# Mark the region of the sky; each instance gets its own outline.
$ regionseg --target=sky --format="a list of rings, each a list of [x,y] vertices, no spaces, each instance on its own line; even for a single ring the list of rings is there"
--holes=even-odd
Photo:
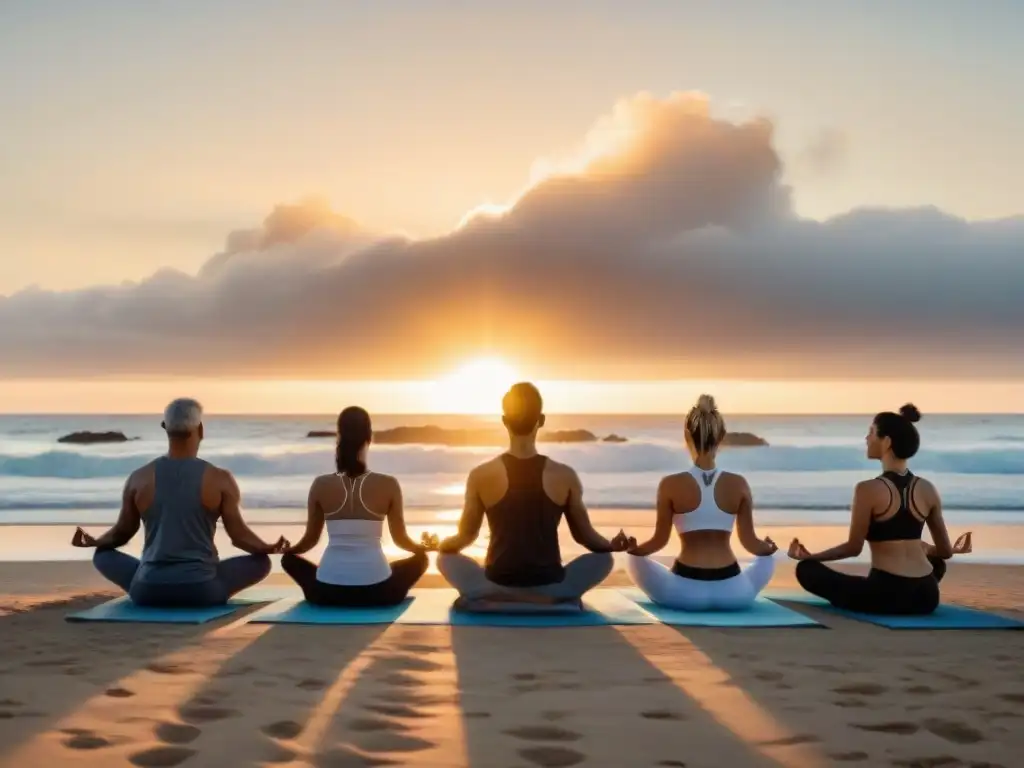
[[[856,410],[910,391],[939,410],[1022,410],[1024,249],[1024,52],[1017,43],[1024,5],[998,0],[979,6],[954,2],[378,2],[0,3],[0,360],[0,410],[146,410],[148,400],[183,382],[233,411],[295,410],[317,398],[369,397],[370,407],[420,411],[453,406],[431,380],[468,395],[451,373],[480,358],[503,361],[473,391],[490,391],[502,376],[535,378],[564,388],[565,408],[670,410],[675,397],[701,382],[735,397],[735,410]]]

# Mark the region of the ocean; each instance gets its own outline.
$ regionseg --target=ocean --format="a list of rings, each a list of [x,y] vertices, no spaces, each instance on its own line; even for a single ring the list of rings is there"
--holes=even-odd
[[[115,520],[125,475],[165,449],[159,416],[0,415],[0,524],[102,524]],[[870,416],[736,416],[726,417],[729,430],[752,432],[768,440],[768,447],[723,449],[719,464],[747,476],[755,497],[755,521],[772,525],[845,525],[854,483],[878,473],[878,466],[864,457],[864,439]],[[911,467],[937,484],[951,526],[1024,524],[1024,416],[925,415],[920,425],[923,446]],[[333,428],[333,416],[210,416],[201,455],[233,471],[239,480],[247,512],[256,523],[297,523],[304,520],[306,495],[312,476],[333,470],[333,441],[305,437],[310,430]],[[628,438],[626,443],[547,444],[544,451],[575,467],[583,480],[586,504],[594,509],[622,510],[624,515],[651,513],[658,478],[690,464],[682,440],[682,416],[564,416],[549,416],[549,429],[586,429],[601,437],[613,433]],[[407,508],[419,519],[453,520],[461,505],[464,478],[471,467],[499,449],[493,447],[381,446],[371,448],[370,467],[401,479]],[[374,428],[433,424],[453,429],[495,425],[494,417],[375,416]],[[61,435],[78,430],[119,430],[136,440],[119,444],[82,446],[57,443]]]

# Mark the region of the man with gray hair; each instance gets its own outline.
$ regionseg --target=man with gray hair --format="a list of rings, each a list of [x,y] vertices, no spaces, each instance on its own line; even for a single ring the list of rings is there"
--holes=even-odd
[[[246,525],[240,512],[240,491],[232,474],[197,457],[204,434],[202,405],[193,399],[177,399],[166,407],[162,424],[168,438],[168,453],[133,472],[125,483],[119,519],[109,531],[96,539],[78,527],[71,542],[75,547],[95,547],[94,566],[108,579],[123,589],[136,604],[167,607],[221,605],[236,593],[265,579],[271,568],[269,555],[282,552],[289,544],[283,537],[273,544],[267,544]],[[234,547],[250,554],[220,561],[214,541],[218,518],[222,521]],[[130,541],[143,524],[144,542],[141,561],[117,549]]]

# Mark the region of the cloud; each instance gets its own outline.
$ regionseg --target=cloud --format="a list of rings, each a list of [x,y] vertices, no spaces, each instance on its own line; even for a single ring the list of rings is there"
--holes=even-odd
[[[414,240],[369,233],[319,200],[278,207],[258,228],[234,233],[195,276],[164,269],[143,282],[60,293],[31,289],[0,299],[0,357],[9,376],[78,376],[89,374],[275,375],[362,378],[423,376],[472,354],[497,353],[515,359],[530,376],[622,378],[716,376],[966,377],[1024,374],[1024,303],[1018,299],[1024,282],[1024,218],[987,222],[967,222],[933,209],[860,209],[823,222],[798,218],[793,212],[769,120],[732,123],[711,117],[706,98],[677,93],[663,99],[641,93],[616,105],[570,156],[542,164],[532,185],[505,208],[490,207],[441,238]]]

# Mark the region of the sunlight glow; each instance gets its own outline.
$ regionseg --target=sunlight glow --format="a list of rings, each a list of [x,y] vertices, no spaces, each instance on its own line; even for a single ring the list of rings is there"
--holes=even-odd
[[[508,213],[512,208],[514,204],[503,204],[486,202],[476,206],[463,215],[456,227],[457,230],[462,229],[472,223],[475,219],[482,218],[490,219],[499,218]]]
[[[514,367],[498,357],[484,357],[467,362],[452,373],[433,383],[432,409],[441,413],[490,415],[500,413],[502,397],[519,378]]]

